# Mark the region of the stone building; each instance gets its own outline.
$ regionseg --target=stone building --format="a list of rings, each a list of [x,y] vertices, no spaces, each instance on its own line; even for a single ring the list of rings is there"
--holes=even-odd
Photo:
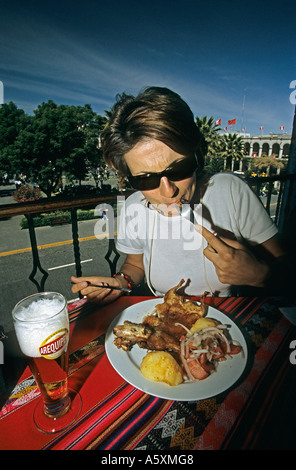
[[[291,135],[285,134],[269,134],[271,135],[253,136],[244,136],[243,140],[245,144],[245,148],[246,156],[252,158],[252,157],[261,156],[264,154],[268,156],[271,155],[276,155],[277,158],[288,158],[290,149]]]
[[[254,158],[264,156],[275,156],[275,158],[281,159],[283,163],[287,163],[290,151],[291,135],[287,134],[275,134],[251,136],[248,134],[237,133],[243,137],[244,147],[244,156],[243,160],[232,162],[233,169],[243,172],[251,169],[251,164]],[[273,172],[280,173],[280,168],[277,168],[277,170],[273,170]],[[225,169],[227,166],[226,161],[225,163]]]

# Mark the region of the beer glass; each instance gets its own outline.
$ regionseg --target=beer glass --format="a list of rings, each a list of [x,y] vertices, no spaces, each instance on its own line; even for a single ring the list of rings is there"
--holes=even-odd
[[[77,417],[81,408],[81,398],[78,392],[68,388],[68,365],[69,321],[67,303],[63,295],[55,292],[44,292],[29,296],[17,303],[12,312],[16,334],[22,353],[27,357],[30,368],[33,374],[41,394],[41,398],[38,402],[33,415],[34,423],[39,430],[49,433],[61,431],[70,425]]]

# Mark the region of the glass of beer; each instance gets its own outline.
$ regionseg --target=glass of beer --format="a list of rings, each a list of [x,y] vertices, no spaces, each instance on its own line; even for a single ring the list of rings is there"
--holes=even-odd
[[[29,365],[41,394],[41,398],[38,402],[33,415],[35,426],[43,432],[51,433],[60,431],[72,424],[77,417],[81,408],[81,398],[78,392],[68,387],[68,364],[69,352],[68,348],[69,338],[69,319],[66,299],[61,294],[54,292],[44,292],[29,296],[17,303],[12,312],[16,334],[22,353],[27,357]]]

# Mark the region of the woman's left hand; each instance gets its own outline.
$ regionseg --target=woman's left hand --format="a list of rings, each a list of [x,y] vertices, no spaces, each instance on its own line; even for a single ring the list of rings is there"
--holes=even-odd
[[[233,285],[246,285],[260,287],[264,287],[264,281],[269,271],[268,265],[260,261],[241,243],[236,240],[230,239],[223,237],[219,237],[202,226],[199,225],[194,228],[205,238],[209,245],[204,249],[204,255],[214,264],[218,278],[223,283]]]

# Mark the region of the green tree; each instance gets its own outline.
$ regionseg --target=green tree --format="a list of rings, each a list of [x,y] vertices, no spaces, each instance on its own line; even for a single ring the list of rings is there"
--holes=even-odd
[[[221,137],[219,133],[221,129],[215,122],[212,116],[208,119],[207,116],[200,117],[196,116],[196,123],[198,127],[203,135],[206,141],[208,148],[207,154],[205,158],[205,169],[210,172],[215,173],[219,172],[223,170],[224,166],[223,158],[221,158]]]
[[[218,132],[222,129],[217,125],[216,125],[213,117],[211,116],[208,120],[207,116],[200,117],[196,116],[196,124],[198,128],[199,128],[205,139],[208,147],[207,158],[212,158],[217,156],[217,149],[219,145],[219,136]]]
[[[52,192],[57,188],[62,176],[63,171],[68,171],[70,165],[73,170],[74,174],[81,177],[85,174],[86,168],[82,150],[84,142],[84,136],[79,130],[77,123],[77,119],[75,107],[63,105],[58,106],[51,100],[38,106],[25,129],[21,130],[16,140],[17,146],[17,152],[15,160],[15,169],[22,173],[26,174],[28,180],[39,184],[40,188],[47,196],[51,196]]]
[[[220,140],[220,156],[226,159],[226,166],[233,171],[235,162],[239,160],[242,166],[244,155],[244,146],[243,137],[233,133],[234,134],[223,135]]]
[[[29,117],[25,114],[23,110],[17,108],[17,107],[12,101],[7,104],[2,104],[0,107],[0,174],[7,172],[11,177],[14,169],[12,164],[14,160],[16,151],[16,139],[20,132],[28,123]]]
[[[38,106],[24,128],[19,133],[16,140],[16,152],[14,160],[15,171],[24,173],[30,181],[38,184],[43,192],[49,197],[58,187],[64,174],[71,179],[83,180],[87,172],[89,163],[94,163],[101,158],[98,148],[98,139],[101,123],[100,117],[93,112],[90,105],[80,106],[57,105],[51,100]]]
[[[77,113],[80,131],[84,133],[84,144],[83,151],[86,163],[87,169],[93,176],[97,188],[99,181],[97,168],[103,163],[103,158],[102,151],[99,147],[99,138],[100,134],[107,122],[107,118],[100,115],[94,112],[89,104],[77,107]]]
[[[276,158],[276,155],[272,155],[268,156],[264,153],[261,157],[257,157],[252,159],[251,165],[252,169],[259,169],[259,171],[265,170],[267,174],[269,174],[271,168],[276,169],[283,169],[285,166],[284,162],[281,161],[281,159]]]

